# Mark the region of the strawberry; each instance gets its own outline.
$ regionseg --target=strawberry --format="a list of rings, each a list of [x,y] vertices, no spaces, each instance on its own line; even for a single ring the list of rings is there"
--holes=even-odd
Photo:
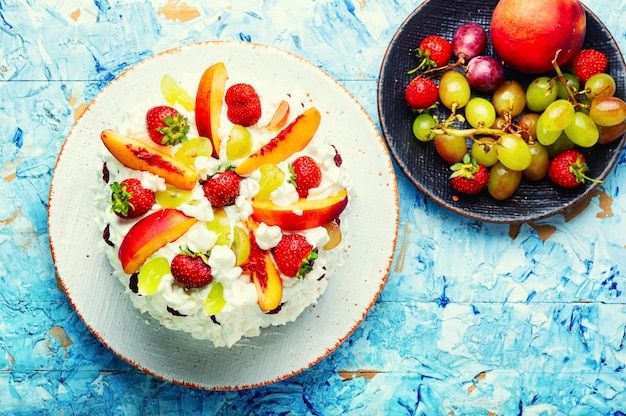
[[[261,116],[261,106],[259,97],[255,90],[251,85],[243,83],[238,83],[229,87],[225,95],[224,101],[227,105],[227,117],[232,123],[247,127],[251,126],[257,123]]]
[[[453,50],[450,42],[444,38],[434,35],[426,37],[421,41],[417,50],[416,51],[416,56],[419,60],[418,66],[412,70],[408,72],[410,74],[422,70],[426,70],[447,65],[452,55]]]
[[[289,277],[294,277],[303,278],[307,273],[311,271],[315,260],[318,256],[317,251],[306,239],[303,235],[297,234],[285,234],[281,239],[272,252],[277,267],[283,274]]]
[[[138,217],[146,213],[151,209],[155,202],[155,197],[154,192],[148,189],[144,188],[140,181],[134,178],[129,178],[119,182],[115,182],[110,185],[112,193],[110,204],[111,204],[111,211],[115,213],[119,218],[129,219]]]
[[[190,128],[187,118],[179,113],[175,108],[166,105],[151,107],[146,114],[146,129],[151,140],[160,145],[175,145],[187,140],[187,134]]]
[[[241,179],[233,170],[229,169],[222,172],[218,172],[206,180],[202,185],[203,190],[205,195],[213,207],[217,207],[233,205],[240,192],[240,185]]]
[[[608,61],[606,56],[603,53],[593,49],[583,49],[574,56],[571,66],[573,74],[577,76],[582,83],[584,83],[592,76],[599,73],[603,73],[606,69],[608,65]]]
[[[437,102],[439,95],[437,86],[433,80],[429,78],[417,77],[412,80],[407,86],[405,90],[405,98],[408,105],[412,108],[418,110],[423,110],[431,107]]]
[[[186,288],[198,288],[203,287],[211,282],[213,278],[211,268],[208,263],[208,256],[203,253],[195,253],[187,249],[181,249],[181,252],[172,259],[170,267],[172,276],[182,286]]]
[[[458,192],[466,194],[476,194],[486,187],[489,179],[489,170],[484,166],[479,164],[468,154],[466,154],[461,162],[453,164],[450,168],[453,172],[450,177],[452,187]]]
[[[293,161],[289,168],[291,175],[289,182],[294,185],[300,198],[307,198],[309,191],[309,189],[318,187],[321,183],[322,175],[320,168],[313,158],[309,156],[300,156]]]
[[[582,184],[586,181],[601,182],[586,176],[588,169],[584,155],[575,149],[570,149],[557,154],[550,163],[548,171],[548,175],[552,182],[564,188],[574,188]]]

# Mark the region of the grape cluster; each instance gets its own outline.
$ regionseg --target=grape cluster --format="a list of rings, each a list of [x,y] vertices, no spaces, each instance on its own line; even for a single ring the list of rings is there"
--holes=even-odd
[[[491,169],[487,190],[494,199],[503,200],[514,194],[522,180],[539,181],[546,177],[551,159],[563,151],[576,147],[588,148],[597,144],[606,144],[618,139],[626,132],[626,103],[614,95],[616,91],[615,79],[606,72],[595,74],[583,83],[572,73],[563,72],[557,64],[558,52],[553,61],[554,73],[537,75],[526,87],[515,80],[506,80],[503,64],[493,57],[484,55],[486,40],[484,29],[476,23],[466,23],[458,27],[452,39],[452,49],[458,60],[452,64],[422,72],[417,76],[438,77],[439,104],[446,108],[444,112],[436,112],[431,108],[417,112],[412,127],[415,138],[422,142],[434,142],[436,153],[449,164],[459,163],[468,152],[476,162]]]

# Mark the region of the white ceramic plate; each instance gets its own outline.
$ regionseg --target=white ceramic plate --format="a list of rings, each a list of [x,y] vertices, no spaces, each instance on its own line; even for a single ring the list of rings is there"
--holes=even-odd
[[[398,226],[398,197],[396,179],[387,148],[372,120],[358,103],[340,84],[314,65],[290,53],[257,44],[219,41],[189,45],[159,54],[131,68],[119,76],[98,95],[76,123],[63,146],[52,178],[49,206],[49,238],[57,273],[68,298],[80,317],[99,340],[117,355],[140,370],[164,380],[197,388],[217,390],[248,388],[268,384],[294,375],[312,366],[338,347],[364,319],[386,281],[394,252]],[[312,102],[322,113],[321,129],[332,135],[354,183],[349,214],[348,249],[346,264],[329,276],[329,286],[317,304],[305,310],[297,320],[284,326],[267,328],[257,337],[243,340],[231,348],[216,348],[208,341],[195,340],[185,332],[168,330],[160,325],[147,325],[145,321],[153,319],[135,309],[104,256],[96,248],[102,232],[95,223],[94,189],[98,184],[102,163],[98,155],[105,151],[99,136],[102,130],[121,123],[119,108],[134,105],[141,97],[152,96],[164,73],[195,72],[199,79],[205,68],[216,61],[224,61],[230,73],[235,71],[270,85],[275,82],[297,86],[310,93]]]

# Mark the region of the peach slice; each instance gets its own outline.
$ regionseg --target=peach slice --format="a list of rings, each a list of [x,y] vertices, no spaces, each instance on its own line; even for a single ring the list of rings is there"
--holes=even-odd
[[[319,200],[310,200],[303,197],[294,203],[286,206],[281,206],[273,204],[271,200],[252,200],[252,206],[253,210],[252,217],[255,221],[264,223],[271,226],[275,225],[286,231],[293,231],[309,229],[324,225],[338,218],[348,204],[348,195],[346,190],[342,189],[337,195]]]
[[[118,255],[125,273],[130,274],[137,272],[146,260],[150,256],[168,243],[176,240],[188,231],[191,226],[197,222],[196,218],[190,217],[175,209],[161,209],[150,214],[133,225],[120,244],[118,251]]]
[[[277,107],[270,121],[266,127],[269,130],[274,131],[278,131],[282,129],[285,125],[289,117],[290,113],[290,105],[286,100],[282,100]]]
[[[182,189],[189,190],[194,188],[198,179],[198,175],[195,169],[179,161],[170,155],[143,142],[112,130],[104,130],[101,134],[101,139],[111,154],[124,165],[132,169],[151,172],[163,178],[165,182],[171,185]]]
[[[264,269],[258,270],[252,270],[252,279],[257,290],[259,308],[264,312],[268,312],[277,308],[280,304],[283,292],[282,281],[278,270],[274,264],[269,252],[264,252],[262,259],[263,261]]]
[[[272,163],[276,164],[286,159],[294,153],[300,151],[310,142],[317,130],[322,116],[314,106],[307,109],[266,144],[255,152],[250,155],[240,164],[234,169],[238,174],[242,176],[250,174],[264,163]]]
[[[220,125],[220,116],[222,109],[225,90],[225,85],[228,78],[228,73],[224,62],[217,62],[206,69],[200,79],[196,96],[195,117],[196,125],[199,135],[205,137],[209,138],[213,146],[213,157],[218,158],[221,142],[218,133]]]

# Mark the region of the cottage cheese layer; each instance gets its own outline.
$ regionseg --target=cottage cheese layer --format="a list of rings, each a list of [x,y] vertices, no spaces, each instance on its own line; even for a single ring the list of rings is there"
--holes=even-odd
[[[318,249],[319,257],[313,262],[313,269],[302,278],[293,278],[281,275],[283,289],[281,305],[273,311],[264,312],[259,308],[257,291],[249,273],[235,265],[235,255],[229,244],[206,225],[214,219],[215,210],[204,195],[199,181],[192,191],[192,200],[175,208],[199,220],[184,235],[156,251],[145,263],[160,256],[170,262],[183,246],[198,252],[208,252],[213,281],[205,287],[194,289],[185,289],[176,282],[170,272],[162,276],[154,293],[147,295],[137,287],[138,273],[131,275],[125,273],[118,257],[118,249],[126,234],[137,221],[120,219],[110,209],[110,183],[128,178],[138,178],[143,186],[156,192],[165,190],[166,186],[164,179],[151,173],[127,168],[107,152],[102,158],[108,177],[96,191],[97,222],[104,232],[100,247],[106,253],[115,275],[124,286],[135,307],[169,329],[188,332],[194,338],[208,340],[218,347],[230,347],[245,337],[257,337],[265,327],[283,325],[294,320],[308,307],[314,304],[326,289],[333,271],[344,263],[347,246],[344,238],[334,249],[324,250],[323,246],[329,241],[329,234],[324,226],[295,232],[304,235],[309,243]],[[336,194],[342,189],[351,190],[351,180],[346,171],[335,163],[337,152],[330,138],[322,134],[320,128],[307,147],[277,164],[285,173],[285,181],[270,197],[275,205],[288,205],[299,198],[295,188],[289,181],[289,164],[299,156],[308,155],[314,158],[322,168],[322,182],[319,187],[310,190],[308,199],[322,199]],[[310,99],[305,92],[292,89],[278,90],[274,84],[270,89],[254,84],[254,80],[228,79],[226,87],[237,82],[247,82],[255,87],[261,99],[263,115],[257,124],[249,128],[254,140],[253,151],[266,143],[278,133],[265,128],[280,100],[288,100],[291,110],[289,123],[310,105]],[[240,195],[234,205],[225,207],[231,232],[236,225],[245,229],[252,212],[252,199],[259,190],[259,169],[242,178]],[[156,105],[166,105],[165,99],[158,93],[123,114],[121,126],[109,126],[126,135],[141,139],[146,137],[144,117],[148,109]],[[202,180],[228,165],[237,166],[242,160],[225,160],[225,140],[221,141],[220,160],[201,156],[195,160],[195,167]],[[255,233],[256,241],[262,250],[272,250],[285,232],[279,227],[260,223]],[[212,315],[206,314],[205,303],[216,283],[222,286],[224,304],[220,311]],[[186,111],[181,105],[174,105],[180,113],[188,117],[191,127],[188,138],[196,137],[194,113]],[[222,109],[220,136],[227,137],[232,125]],[[348,205],[342,214],[339,222],[344,235],[346,235]],[[185,82],[189,91],[193,89],[193,79],[188,77]],[[148,214],[162,208],[157,202]]]

